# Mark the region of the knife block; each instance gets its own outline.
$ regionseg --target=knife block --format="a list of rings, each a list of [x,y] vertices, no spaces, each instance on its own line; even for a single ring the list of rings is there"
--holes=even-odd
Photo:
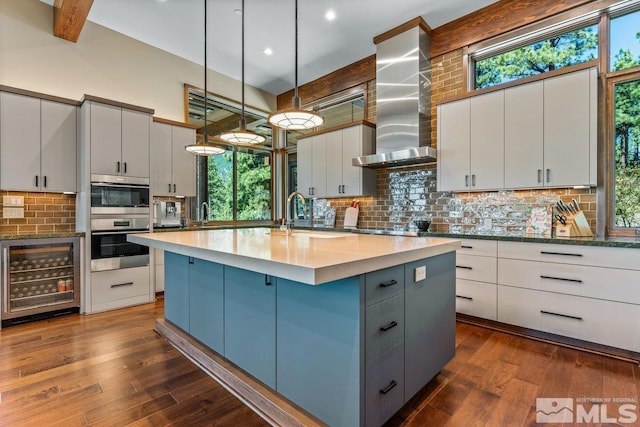
[[[575,214],[565,214],[566,218],[566,225],[558,224],[556,226],[556,237],[591,237],[593,234],[587,220],[582,211],[580,211]]]

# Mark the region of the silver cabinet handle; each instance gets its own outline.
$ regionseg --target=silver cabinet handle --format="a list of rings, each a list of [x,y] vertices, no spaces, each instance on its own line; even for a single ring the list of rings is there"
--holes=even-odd
[[[475,174],[472,174],[472,186],[474,186],[475,188],[476,182],[476,178]]]
[[[537,181],[538,183],[542,183],[542,171],[543,170],[539,169],[537,171]]]
[[[131,286],[135,283],[131,282],[124,282],[126,283],[114,284],[110,285],[111,288],[115,288],[127,286]]]
[[[546,170],[546,182],[549,183],[550,181],[550,170],[548,167]]]

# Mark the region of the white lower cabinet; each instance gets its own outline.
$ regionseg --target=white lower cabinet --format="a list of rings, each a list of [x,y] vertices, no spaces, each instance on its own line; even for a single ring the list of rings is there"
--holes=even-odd
[[[492,320],[497,320],[497,285],[495,284],[468,280],[456,278],[456,312]]]
[[[96,312],[139,304],[153,301],[153,297],[150,294],[150,271],[149,266],[138,267],[96,272],[91,272],[91,308],[90,312]]]
[[[497,320],[497,241],[462,239],[462,244],[456,255],[456,312],[492,320]]]

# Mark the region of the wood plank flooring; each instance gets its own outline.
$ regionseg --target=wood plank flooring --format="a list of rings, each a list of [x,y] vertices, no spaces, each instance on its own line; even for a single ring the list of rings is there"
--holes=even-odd
[[[89,316],[73,315],[0,329],[0,426],[146,426],[177,425],[182,426],[263,426],[265,422],[158,336],[153,330],[156,318],[162,317],[163,302]],[[640,368],[634,364],[503,333],[463,323],[457,323],[456,357],[416,396],[388,422],[386,426],[507,426],[536,425],[536,397],[611,398],[635,399],[637,406],[640,395]],[[609,403],[608,416],[616,415],[619,404]],[[618,424],[640,426],[640,421]]]

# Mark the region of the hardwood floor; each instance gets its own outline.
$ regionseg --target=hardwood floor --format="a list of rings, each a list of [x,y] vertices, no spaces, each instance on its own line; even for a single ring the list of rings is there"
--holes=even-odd
[[[158,303],[89,316],[73,315],[8,328],[0,330],[0,426],[74,426],[78,425],[133,426],[181,425],[260,426],[266,423],[169,345],[153,331],[155,319],[162,316],[163,304],[160,299]],[[386,426],[505,426],[536,425],[536,397],[609,398],[635,399],[636,409],[640,395],[640,368],[634,364],[519,337],[463,323],[457,323],[457,355],[428,385],[388,422]],[[608,417],[618,416],[618,403],[608,403]],[[638,421],[619,425],[640,425]],[[582,403],[588,411],[591,404]]]

